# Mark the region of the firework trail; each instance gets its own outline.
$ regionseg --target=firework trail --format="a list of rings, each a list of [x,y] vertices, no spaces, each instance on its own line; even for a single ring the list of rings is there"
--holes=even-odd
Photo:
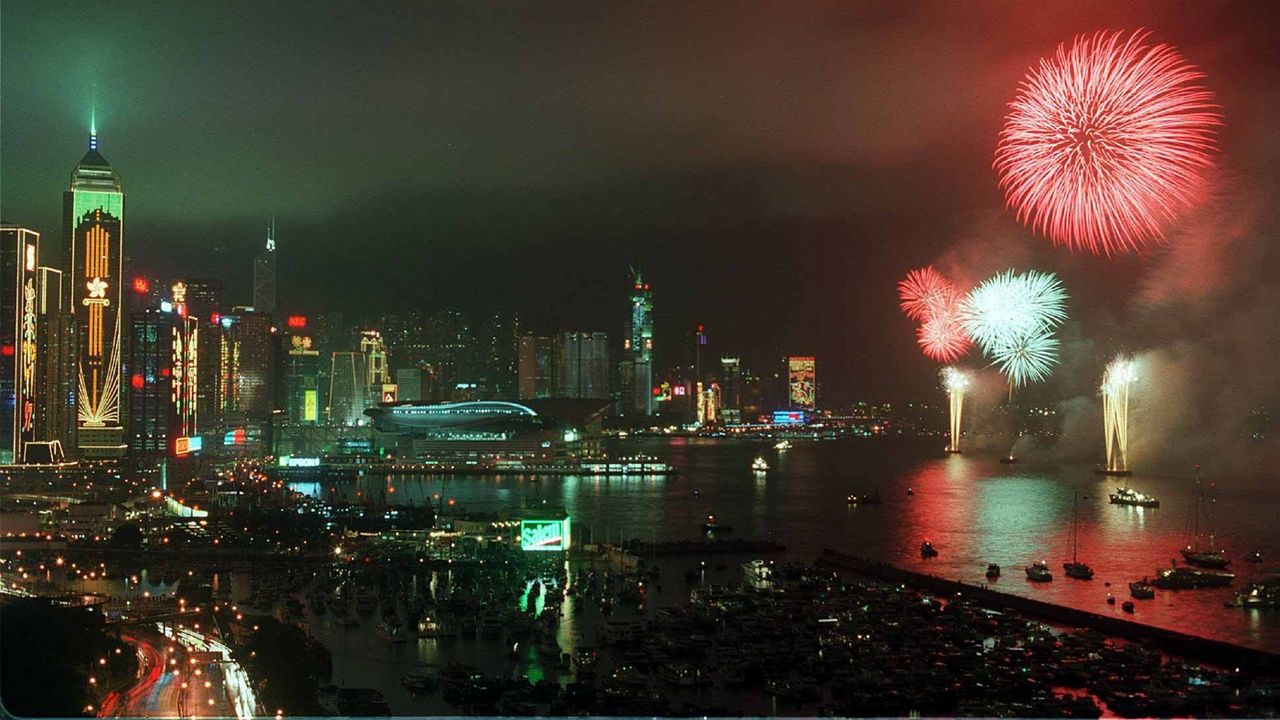
[[[1124,40],[1121,32],[1076,37],[1070,48],[1060,45],[1054,57],[1041,60],[1020,85],[999,137],[994,164],[1009,207],[1015,209],[1019,220],[1061,245],[1107,255],[1135,250],[1163,238],[1163,227],[1199,200],[1204,184],[1203,171],[1212,165],[1211,156],[1216,149],[1215,130],[1222,123],[1211,92],[1196,82],[1205,76],[1168,45],[1146,45],[1147,32],[1139,31]]]
[[[960,453],[958,442],[961,432],[964,395],[969,383],[969,378],[965,373],[957,368],[948,366],[941,371],[941,378],[949,399],[950,429],[950,440],[946,450],[951,453]]]
[[[1106,368],[1101,389],[1103,399],[1104,431],[1106,443],[1106,470],[1114,472],[1128,471],[1128,411],[1129,387],[1136,379],[1136,369],[1134,361],[1123,356],[1117,356]]]

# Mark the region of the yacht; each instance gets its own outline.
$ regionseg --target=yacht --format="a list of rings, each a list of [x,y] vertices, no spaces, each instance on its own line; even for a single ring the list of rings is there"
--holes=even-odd
[[[752,463],[752,468],[753,472],[762,473],[767,471],[771,468],[769,466],[762,456],[757,456]]]
[[[1195,494],[1190,521],[1191,535],[1187,545],[1179,551],[1186,562],[1194,566],[1215,569],[1222,569],[1229,565],[1230,561],[1222,550],[1216,547],[1215,537],[1211,530],[1212,512],[1206,513],[1205,524],[1206,528],[1210,528],[1207,533],[1207,541],[1202,544],[1201,522],[1201,507],[1206,504],[1211,508],[1214,502],[1211,496],[1206,503],[1200,479],[1200,464],[1195,467],[1196,474],[1195,485]]]
[[[1234,601],[1224,603],[1229,607],[1239,607],[1247,609],[1256,608],[1275,608],[1280,607],[1280,576],[1269,580],[1252,584],[1244,591],[1237,594]]]
[[[1065,575],[1072,578],[1084,580],[1093,579],[1094,571],[1088,564],[1079,562],[1077,554],[1078,546],[1078,493],[1073,498],[1073,516],[1072,537],[1073,551],[1072,560],[1063,564]]]
[[[1235,579],[1235,573],[1211,570],[1203,570],[1184,566],[1160,569],[1152,583],[1156,587],[1164,589],[1196,589],[1210,587],[1220,587],[1228,585]]]
[[[779,450],[787,450],[793,447],[792,443],[788,440],[784,439],[785,440],[781,440],[774,444],[774,449]]]
[[[922,558],[930,558],[938,556],[938,551],[933,547],[930,541],[927,540],[921,543],[920,551]]]
[[[1155,588],[1146,577],[1141,580],[1134,581],[1129,583],[1129,587],[1131,596],[1137,599],[1153,599],[1155,595]]]
[[[1035,582],[1045,582],[1052,581],[1053,577],[1045,561],[1038,561],[1025,568],[1025,570],[1028,580]]]
[[[1127,487],[1117,488],[1116,492],[1109,495],[1110,503],[1113,504],[1127,506],[1134,506],[1148,508],[1160,508],[1160,501],[1154,497],[1135,491]]]

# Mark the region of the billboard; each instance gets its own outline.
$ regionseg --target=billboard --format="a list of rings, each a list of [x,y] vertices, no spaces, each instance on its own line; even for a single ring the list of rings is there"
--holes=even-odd
[[[198,452],[202,449],[203,439],[201,436],[179,436],[175,438],[175,456],[182,457]]]
[[[570,545],[570,521],[567,516],[563,519],[521,519],[521,549],[525,551],[560,551],[567,550]]]
[[[302,420],[306,422],[314,422],[318,421],[318,402],[316,389],[305,389],[304,396]]]
[[[816,362],[813,356],[792,356],[787,358],[788,370],[788,397],[790,408],[814,409],[816,405]]]

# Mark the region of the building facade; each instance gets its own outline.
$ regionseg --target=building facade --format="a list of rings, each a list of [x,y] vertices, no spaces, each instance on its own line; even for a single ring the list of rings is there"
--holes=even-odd
[[[265,247],[261,253],[255,257],[253,268],[253,307],[256,311],[274,315],[277,303],[277,294],[276,271],[277,265],[275,231],[275,222],[273,218],[269,227]]]
[[[559,379],[556,397],[576,399],[606,399],[611,397],[609,376],[610,358],[607,332],[562,331],[557,337],[556,357]]]
[[[552,397],[555,389],[555,361],[554,345],[550,337],[527,334],[520,338],[518,349],[518,395],[521,400]]]
[[[644,281],[638,270],[634,275],[630,301],[630,311],[626,325],[626,336],[624,340],[623,355],[624,360],[623,387],[624,411],[644,415],[652,415],[654,411],[653,380],[653,334],[654,328],[652,291],[649,284]]]
[[[38,360],[37,319],[37,275],[39,244],[39,234],[29,229],[12,226],[0,227],[0,427],[4,427],[4,438],[0,445],[0,463],[9,464],[22,461],[26,444],[36,439],[36,421],[37,395],[36,369]]]

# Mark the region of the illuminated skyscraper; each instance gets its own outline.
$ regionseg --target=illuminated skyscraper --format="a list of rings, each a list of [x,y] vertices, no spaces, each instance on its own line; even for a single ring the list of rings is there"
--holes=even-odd
[[[741,421],[743,401],[741,363],[739,357],[721,357],[721,363],[720,376],[718,386],[720,391],[719,418],[726,424],[737,424]]]
[[[329,422],[334,425],[353,426],[364,423],[363,411],[367,408],[365,356],[359,352],[343,351],[333,352],[329,394]]]
[[[287,330],[280,336],[281,348],[279,355],[282,366],[280,375],[283,398],[283,407],[288,423],[314,426],[320,420],[318,387],[319,365],[319,353],[307,328],[307,318],[303,316],[289,316],[287,324]]]
[[[185,277],[173,281],[185,285],[186,316],[195,321],[200,333],[196,351],[197,366],[196,401],[201,431],[209,431],[221,427],[220,401],[221,395],[221,349],[222,327],[220,323],[222,307],[222,285],[217,279]]]
[[[240,422],[241,418],[252,420],[267,420],[272,410],[272,386],[273,366],[272,319],[270,315],[250,308],[236,307],[230,312],[220,316],[219,323],[221,328],[219,406],[224,424]]]
[[[557,338],[556,358],[559,371],[559,380],[556,396],[565,398],[588,399],[606,399],[610,397],[609,373],[610,362],[607,332],[562,331]]]
[[[198,433],[199,406],[197,389],[199,380],[198,353],[202,338],[200,322],[188,313],[185,284],[179,281],[169,287],[170,293],[147,291],[148,282],[135,283],[129,329],[128,356],[126,366],[128,410],[127,442],[131,461],[155,461],[167,456],[188,454]],[[196,438],[194,447],[199,447],[200,440]]]
[[[518,349],[518,399],[534,399],[551,397],[554,389],[553,382],[555,377],[553,344],[551,338],[526,334],[520,338]]]
[[[624,341],[624,368],[629,371],[629,376],[623,375],[623,394],[624,400],[629,400],[625,410],[649,416],[654,412],[653,387],[653,333],[654,329],[652,292],[648,283],[644,282],[640,273],[636,270],[630,298],[631,307],[626,326],[626,337]]]
[[[37,269],[37,325],[35,442],[27,444],[24,461],[41,463],[58,462],[63,458],[66,449],[71,449],[74,427],[75,388],[72,382],[75,372],[73,332],[65,302],[62,271],[40,265]]]
[[[69,190],[64,193],[64,238],[70,270],[67,280],[69,307],[76,328],[77,444],[81,454],[87,459],[121,458],[125,449],[121,412],[121,378],[122,374],[121,319],[124,198],[120,178],[98,151],[96,129],[91,129],[89,149],[73,170]]]
[[[35,439],[36,392],[37,342],[37,277],[39,234],[26,228],[6,226],[0,228],[0,427],[4,427],[4,437],[0,444],[0,463],[22,462],[24,445]]]
[[[274,217],[268,229],[265,250],[254,259],[253,284],[253,306],[256,311],[271,314],[275,311],[277,300],[276,269],[277,265],[276,255],[275,224]]]

